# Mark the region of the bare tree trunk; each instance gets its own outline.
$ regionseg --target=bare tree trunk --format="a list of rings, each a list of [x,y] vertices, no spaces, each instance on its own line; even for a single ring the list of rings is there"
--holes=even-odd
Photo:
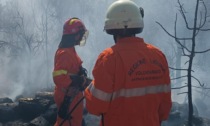
[[[197,0],[195,11],[194,22],[194,26],[192,38],[192,47],[189,61],[188,74],[188,94],[189,110],[188,125],[191,126],[192,126],[193,122],[192,124],[193,116],[193,111],[192,96],[192,80],[191,82],[192,73],[191,75],[192,67],[193,60],[195,53],[195,41],[197,24],[197,17],[199,2],[199,0]]]
[[[188,76],[188,100],[189,110],[188,125],[191,126],[192,126],[193,111],[192,96],[192,87],[191,76],[192,64],[193,60],[193,56],[192,54],[189,61]]]

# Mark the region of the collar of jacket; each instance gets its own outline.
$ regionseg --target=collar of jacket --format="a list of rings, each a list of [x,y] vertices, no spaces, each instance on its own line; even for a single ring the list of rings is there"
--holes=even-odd
[[[126,38],[122,38],[118,40],[116,44],[126,43],[131,42],[142,42],[143,44],[144,40],[143,38],[135,37],[124,37]]]
[[[60,48],[58,49],[60,50],[64,50],[74,52],[76,52],[74,45],[73,47]]]

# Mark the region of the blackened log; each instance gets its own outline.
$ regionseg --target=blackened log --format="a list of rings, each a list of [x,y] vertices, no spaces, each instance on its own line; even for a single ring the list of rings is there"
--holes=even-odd
[[[12,122],[7,122],[8,123],[2,124],[2,126],[28,126],[29,125],[29,123],[24,122],[22,120],[17,120]],[[0,126],[1,126],[1,125]]]
[[[54,104],[50,106],[46,112],[42,115],[50,124],[54,124],[56,120],[57,116],[57,108],[56,104]]]
[[[38,117],[32,120],[29,124],[29,126],[50,126],[49,122],[44,118],[41,116]]]
[[[13,102],[10,98],[4,97],[6,98],[0,98],[0,104],[5,103],[13,103]]]
[[[47,110],[50,104],[50,100],[45,99],[31,98],[23,98],[19,99],[19,104],[17,108],[16,109],[16,110],[20,117],[24,119],[25,120],[31,120],[43,113]]]
[[[50,100],[53,105],[54,103],[54,92],[38,92],[35,94],[35,98],[46,99]]]
[[[17,106],[17,104],[15,103],[4,103],[0,104],[0,122],[4,123],[9,121],[13,121],[17,119],[18,119],[18,115],[17,114],[14,110]]]

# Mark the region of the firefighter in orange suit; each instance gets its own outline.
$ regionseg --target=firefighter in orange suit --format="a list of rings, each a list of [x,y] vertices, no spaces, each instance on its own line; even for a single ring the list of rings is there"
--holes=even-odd
[[[55,85],[54,95],[54,99],[59,110],[64,98],[65,95],[68,95],[66,91],[71,84],[72,82],[72,78],[71,80],[70,75],[74,74],[78,74],[78,73],[82,67],[82,62],[75,49],[76,44],[77,45],[84,45],[88,34],[88,32],[85,26],[80,19],[76,18],[69,18],[65,23],[63,27],[63,32],[62,39],[56,52],[54,61],[54,65],[53,78]],[[83,103],[80,103],[71,115],[71,117],[65,121],[62,125],[63,126],[82,126]],[[83,95],[81,91],[79,94],[78,93],[69,107],[69,112],[72,108],[83,96]],[[54,126],[59,126],[63,120],[63,119],[58,116],[56,122]],[[69,95],[74,92],[70,91]]]
[[[172,104],[169,71],[167,61],[165,55],[156,47],[147,43],[141,38],[135,36],[135,34],[143,32],[143,19],[144,13],[143,8],[139,8],[135,3],[129,0],[118,0],[111,4],[107,12],[104,29],[105,29],[107,33],[113,35],[115,43],[112,47],[106,49],[99,55],[93,70],[93,75],[94,79],[89,86],[85,89],[86,107],[89,113],[96,115],[102,115],[101,126],[160,126],[162,121],[166,120],[168,118]]]

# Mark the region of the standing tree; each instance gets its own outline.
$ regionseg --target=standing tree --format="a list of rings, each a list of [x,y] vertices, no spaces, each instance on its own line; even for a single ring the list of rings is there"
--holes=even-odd
[[[44,84],[45,83],[47,84],[47,88],[52,88],[51,77],[51,67],[52,63],[50,59],[52,58],[52,49],[54,46],[54,42],[58,39],[60,34],[59,33],[58,26],[60,26],[59,22],[60,18],[56,9],[58,7],[62,7],[57,4],[62,3],[64,3],[54,0],[50,0],[42,1],[43,0],[36,1],[38,0],[32,2],[31,5],[34,17],[33,15],[33,17],[37,30],[38,33],[43,45],[42,44],[44,55],[44,59],[43,61],[45,62],[43,72],[44,70],[45,80]]]
[[[41,44],[42,43],[38,40],[39,38],[36,32],[35,31],[34,23],[35,22],[31,21],[30,14],[24,13],[20,8],[17,2],[18,1],[11,1],[4,5],[4,7],[1,12],[1,21],[0,28],[1,32],[0,39],[0,48],[2,58],[5,59],[5,57],[9,60],[7,61],[3,61],[7,70],[8,71],[3,71],[2,70],[3,74],[7,75],[5,79],[8,79],[18,87],[23,86],[27,84],[28,89],[31,85],[33,88],[34,84],[34,81],[32,81],[34,69],[32,64],[35,56]],[[22,93],[22,91],[20,92],[12,94],[15,95],[20,95],[17,93]],[[9,85],[8,83],[8,88],[10,88]],[[23,89],[25,88],[21,88],[21,90]],[[15,96],[11,96],[9,97],[13,97]]]
[[[171,66],[171,69],[176,70],[180,70],[185,71],[188,73],[186,75],[175,78],[173,79],[187,78],[187,84],[183,86],[174,88],[175,89],[179,89],[187,87],[188,91],[183,93],[187,93],[188,99],[189,114],[188,117],[188,125],[191,126],[193,125],[193,111],[192,92],[192,87],[207,89],[204,84],[200,84],[202,83],[192,74],[193,70],[193,62],[196,55],[197,57],[197,54],[202,54],[210,51],[210,48],[207,48],[201,51],[199,51],[196,49],[196,45],[198,40],[197,38],[202,32],[206,32],[210,31],[210,29],[205,27],[208,22],[209,24],[207,12],[207,8],[205,3],[204,0],[196,0],[195,9],[193,17],[192,26],[190,26],[190,19],[191,18],[187,17],[187,12],[186,12],[183,4],[178,0],[179,7],[181,15],[184,20],[185,25],[190,35],[190,37],[178,37],[177,32],[177,13],[176,15],[174,31],[175,33],[173,34],[169,33],[159,22],[155,22],[160,25],[163,30],[170,36],[174,38],[177,43],[180,47],[181,49],[182,55],[188,58],[186,64],[189,66],[186,68],[172,68]],[[195,79],[197,81],[200,86],[197,86],[193,85],[192,80],[193,79]]]

